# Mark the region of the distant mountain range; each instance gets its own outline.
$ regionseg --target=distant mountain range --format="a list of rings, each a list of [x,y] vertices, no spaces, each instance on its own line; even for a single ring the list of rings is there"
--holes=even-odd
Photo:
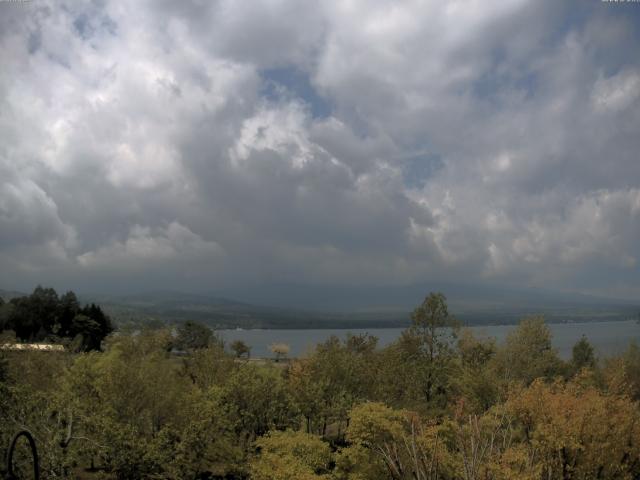
[[[79,297],[82,302],[94,302],[100,304],[118,324],[136,324],[141,322],[160,321],[167,323],[175,323],[187,320],[194,320],[205,323],[216,328],[341,328],[396,327],[409,323],[407,314],[370,313],[359,313],[323,312],[291,308],[285,308],[252,304],[215,296],[191,294],[171,291],[159,291],[125,296],[95,295],[84,295]]]
[[[319,288],[296,286],[285,286],[246,290],[243,298],[248,298],[246,302],[209,294],[194,294],[172,291],[158,291],[126,295],[78,294],[82,303],[99,303],[119,326],[138,325],[151,322],[169,324],[190,320],[202,322],[216,328],[351,328],[404,327],[410,323],[410,313],[422,300],[429,291],[442,291],[447,294],[449,310],[465,325],[513,324],[526,315],[544,314],[549,322],[574,322],[637,319],[640,312],[640,302],[612,299],[580,294],[570,294],[537,290],[522,290],[487,287],[468,287],[457,285],[442,285],[438,288],[431,288],[427,285],[405,287],[375,288]],[[24,294],[19,292],[0,290],[0,296],[6,300]]]
[[[26,294],[22,292],[5,290],[0,289],[0,296],[4,301],[8,301],[13,298],[20,297],[25,295]]]
[[[311,310],[348,312],[359,311],[365,312],[378,311],[409,311],[419,304],[429,292],[441,292],[445,294],[452,309],[458,312],[465,311],[543,308],[597,306],[621,306],[640,305],[640,299],[636,301],[613,299],[577,293],[571,293],[529,288],[525,289],[508,288],[486,284],[476,284],[470,285],[446,283],[426,283],[398,286],[357,286],[347,287],[327,285],[312,286],[295,284],[276,284],[253,288],[231,289],[221,292],[221,296],[228,298],[241,298],[245,301],[254,304]]]

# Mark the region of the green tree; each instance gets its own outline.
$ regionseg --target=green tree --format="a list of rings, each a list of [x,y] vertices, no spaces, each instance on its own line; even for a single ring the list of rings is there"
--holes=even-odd
[[[0,333],[6,329],[12,328],[9,324],[9,320],[11,319],[14,307],[11,303],[5,302],[0,305]]]
[[[2,392],[2,387],[5,383],[7,381],[8,375],[8,360],[4,351],[0,351],[0,395]]]
[[[459,328],[458,322],[449,314],[445,296],[440,293],[430,293],[412,314],[412,325],[402,333],[398,341],[387,348],[383,355],[382,368],[382,397],[388,401],[410,401],[416,406],[426,401],[426,408],[439,409],[445,408],[453,392],[451,384],[457,367],[455,361],[456,354],[455,343]]]
[[[251,348],[242,340],[234,340],[230,345],[231,350],[232,350],[237,358],[242,358],[243,356],[250,357],[250,352]]]
[[[62,384],[58,389],[64,400],[59,407],[73,422],[70,447],[77,451],[77,463],[93,466],[109,474],[108,478],[227,478],[244,478],[245,445],[238,441],[235,413],[224,400],[223,391],[220,387],[201,388],[183,375],[166,348],[168,332],[148,331],[133,337],[121,337],[111,340],[105,352],[77,355],[72,367],[65,373]]]
[[[470,411],[477,413],[484,412],[499,401],[500,389],[500,383],[493,369],[489,367],[496,353],[495,341],[493,338],[483,339],[476,338],[470,329],[463,329],[458,341],[458,350],[460,357],[461,368],[454,379],[456,389]]]
[[[7,308],[0,308],[0,330],[9,329],[14,330],[18,339],[25,341],[40,341],[54,338],[58,340],[62,337],[73,338],[77,349],[99,349],[103,339],[114,330],[110,319],[99,306],[92,304],[81,308],[74,293],[68,292],[59,298],[55,290],[38,286],[30,296],[13,298]]]
[[[163,471],[163,477],[179,478],[222,478],[232,474],[234,479],[242,476],[244,453],[237,443],[235,436],[235,426],[228,412],[228,406],[223,402],[220,389],[215,387],[205,391],[196,389],[189,392],[181,399],[185,407],[184,423],[165,426],[154,440],[153,448],[149,455]]]
[[[59,382],[70,359],[68,354],[61,352],[40,352],[27,351],[7,354],[5,381],[0,384],[0,449],[8,445],[9,437],[25,427],[32,433],[37,442],[40,455],[41,470],[45,479],[67,475],[74,460],[74,454],[60,447],[60,442],[66,438],[68,433],[67,425],[69,421],[68,411],[60,407],[64,406],[59,394]]]
[[[177,328],[176,347],[186,350],[195,350],[208,347],[214,340],[214,334],[210,328],[197,322],[191,321],[185,321]]]
[[[459,336],[457,344],[462,364],[466,367],[477,371],[483,369],[496,354],[496,350],[495,339],[491,338],[483,339],[476,338],[470,328],[464,328]]]
[[[69,335],[73,337],[73,340],[71,344],[71,349],[76,352],[94,350],[99,350],[102,337],[101,327],[97,321],[83,314],[78,314],[73,319],[68,331]]]
[[[338,434],[339,437],[342,427],[348,423],[348,411],[356,404],[371,398],[375,395],[376,375],[376,368],[378,364],[378,357],[375,349],[378,341],[376,337],[367,334],[361,335],[353,335],[349,333],[342,344],[337,337],[333,336],[316,348],[316,354],[312,357],[314,361],[314,377],[323,387],[322,435],[326,435],[327,424],[331,422],[337,422]]]
[[[220,346],[215,344],[210,347],[196,350],[190,355],[183,358],[182,368],[181,373],[202,390],[207,390],[213,386],[220,386],[224,385],[234,372],[237,366],[231,357],[225,354],[224,349]]]
[[[66,337],[73,336],[70,331],[72,326],[73,319],[80,313],[80,304],[74,292],[70,291],[60,297],[58,305],[58,313],[57,322],[52,332],[62,337]]]
[[[256,441],[256,445],[260,453],[252,459],[250,468],[252,480],[315,480],[323,478],[329,479],[329,472],[333,457],[329,444],[322,441],[319,437],[305,433],[289,430],[270,432]]]
[[[376,367],[378,359],[376,351],[377,338],[367,335],[356,336],[349,334],[343,343],[337,336],[332,336],[324,342],[317,345],[315,350],[308,358],[295,361],[288,372],[289,383],[293,397],[305,418],[307,432],[326,435],[329,426],[333,426],[334,436],[341,437],[348,420],[348,412],[353,405],[374,396],[376,384]]]
[[[446,437],[443,426],[424,422],[414,413],[403,410],[395,410],[381,403],[367,402],[354,407],[350,414],[351,419],[347,433],[347,438],[353,447],[363,449],[369,452],[368,464],[383,463],[386,468],[386,475],[377,477],[395,480],[455,478],[455,459],[446,448]]]
[[[42,340],[47,334],[53,332],[53,326],[57,323],[58,305],[58,296],[54,289],[37,286],[32,294],[26,297],[18,297],[11,300],[13,308],[7,323],[7,328],[14,330],[19,339],[26,341]]]
[[[594,369],[597,363],[593,347],[583,335],[580,340],[574,345],[572,351],[571,368],[574,374],[585,368]]]
[[[606,360],[603,370],[604,382],[609,390],[614,393],[627,395],[635,400],[640,400],[640,348],[636,342],[632,341],[624,352],[619,355]]]
[[[445,296],[441,293],[430,293],[421,304],[414,311],[412,315],[412,324],[407,335],[412,340],[417,340],[417,352],[424,367],[420,369],[423,391],[427,402],[434,400],[436,396],[445,396],[448,380],[446,376],[447,367],[453,355],[453,344],[457,336],[459,326],[456,320],[449,314]]]
[[[258,366],[250,364],[241,364],[233,372],[222,388],[222,397],[229,410],[229,414],[236,423],[236,433],[241,442],[247,446],[257,437],[262,435],[271,430],[283,430],[287,428],[299,426],[299,416],[288,390],[281,369],[269,366]]]
[[[537,378],[551,379],[556,376],[564,374],[565,366],[552,345],[551,338],[551,333],[542,316],[533,316],[522,319],[517,328],[508,334],[504,346],[498,349],[495,359],[495,365],[497,372],[501,378],[507,381],[520,381],[527,385]]]

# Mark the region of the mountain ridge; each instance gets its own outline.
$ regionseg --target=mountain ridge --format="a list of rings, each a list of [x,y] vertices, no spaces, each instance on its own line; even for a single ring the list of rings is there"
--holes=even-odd
[[[215,328],[368,328],[403,327],[410,323],[410,313],[422,300],[428,291],[427,286],[395,287],[374,289],[378,302],[364,303],[372,295],[363,288],[352,292],[351,309],[319,309],[318,304],[327,306],[331,291],[319,289],[315,302],[304,303],[304,299],[313,293],[310,287],[296,286],[290,294],[290,302],[261,303],[231,298],[223,294],[208,292],[190,293],[177,290],[154,290],[124,294],[78,293],[80,303],[99,303],[118,325],[123,326],[150,323],[173,324],[189,320],[199,321]],[[527,315],[543,314],[551,323],[618,320],[637,318],[640,306],[628,300],[610,299],[589,295],[542,291],[527,291],[489,287],[471,289],[467,286],[442,285],[441,291],[453,291],[448,297],[449,311],[466,325],[514,324]],[[0,289],[0,296],[7,299],[26,294],[15,291]],[[341,289],[343,297],[349,297],[350,289]],[[384,291],[390,293],[386,299],[383,295]],[[247,289],[249,299],[253,290]]]

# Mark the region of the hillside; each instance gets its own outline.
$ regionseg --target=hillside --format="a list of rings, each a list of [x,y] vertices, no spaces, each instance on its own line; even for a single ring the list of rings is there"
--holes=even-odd
[[[8,301],[14,298],[19,297],[27,295],[26,293],[16,291],[6,290],[0,289],[0,299],[1,297],[4,301]]]
[[[170,291],[160,291],[126,296],[111,296],[103,295],[81,296],[82,302],[99,302],[119,325],[137,324],[150,321],[168,323],[174,323],[186,320],[196,320],[217,328],[363,328],[402,327],[408,325],[411,309],[422,300],[416,292],[412,305],[407,301],[405,305],[386,308],[353,304],[351,310],[325,310],[308,308],[266,305],[244,302],[224,297],[203,294],[199,295]],[[633,303],[580,295],[566,296],[546,292],[527,295],[523,292],[505,294],[501,297],[485,291],[485,296],[455,293],[450,296],[450,311],[465,325],[514,324],[527,315],[544,314],[549,322],[574,322],[622,320],[637,317],[640,307]],[[381,293],[379,299],[385,296]]]

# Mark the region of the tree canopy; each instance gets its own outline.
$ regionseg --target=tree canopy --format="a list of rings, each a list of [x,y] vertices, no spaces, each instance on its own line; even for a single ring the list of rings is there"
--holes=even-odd
[[[185,350],[193,350],[205,348],[212,344],[216,339],[214,333],[209,327],[200,323],[192,321],[185,321],[178,326],[177,330],[176,347]]]
[[[183,325],[181,338],[189,351],[175,351],[175,332],[166,328],[146,328],[133,333],[107,336],[100,350],[92,350],[81,335],[93,338],[102,329],[98,307],[81,307],[70,293],[59,298],[50,291],[39,291],[33,305],[58,306],[57,314],[46,321],[77,339],[77,349],[60,352],[13,352],[0,350],[0,447],[6,445],[16,426],[27,427],[37,440],[44,478],[130,479],[159,478],[249,480],[467,480],[640,478],[640,348],[634,344],[618,355],[600,361],[585,337],[576,343],[571,360],[564,362],[553,348],[551,334],[542,317],[524,318],[503,343],[458,329],[448,310],[444,296],[432,294],[414,311],[413,323],[398,340],[382,348],[372,335],[331,337],[300,358],[239,361],[203,326]],[[3,305],[24,309],[24,300]]]
[[[33,293],[27,296],[13,298],[7,303],[0,305],[0,332],[7,330],[14,332],[17,339],[23,341],[39,341],[48,340],[59,341],[65,339],[70,342],[73,348],[84,351],[99,349],[103,340],[114,330],[111,320],[103,311],[101,307],[93,303],[85,306],[81,306],[75,294],[70,291],[59,297],[56,291],[52,288],[44,288],[39,286],[34,289]]]

